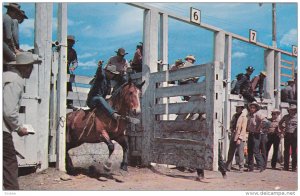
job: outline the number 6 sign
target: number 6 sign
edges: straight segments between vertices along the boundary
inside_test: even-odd
[[[257,32],[254,30],[250,29],[249,32],[249,41],[253,43],[256,43],[257,41]]]
[[[200,24],[201,20],[201,11],[197,9],[191,7],[190,12],[190,18],[191,22],[195,23]]]

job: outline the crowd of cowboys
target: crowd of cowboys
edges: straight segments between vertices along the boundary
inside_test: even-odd
[[[268,118],[260,111],[260,107],[255,98],[257,93],[262,100],[263,89],[263,85],[266,74],[264,71],[250,81],[250,77],[255,68],[248,66],[246,74],[238,74],[235,84],[232,89],[232,94],[240,94],[250,103],[246,106],[240,102],[236,107],[236,114],[232,117],[230,129],[232,134],[228,155],[228,159],[225,164],[219,151],[219,168],[223,176],[226,177],[226,172],[231,170],[231,163],[235,153],[240,171],[244,165],[244,144],[246,140],[246,132],[248,132],[248,171],[253,171],[254,167],[253,155],[255,157],[258,169],[262,172],[266,167],[268,152],[273,144],[274,151],[271,164],[272,168],[276,168],[278,149],[280,139],[284,136],[284,170],[289,170],[290,148],[292,153],[292,170],[296,172],[297,160],[297,120],[296,95],[293,88],[293,82],[289,80],[289,86],[282,90],[283,99],[291,104],[288,110],[288,114],[279,119],[280,111],[276,109],[272,110],[272,117]],[[3,114],[3,187],[7,190],[15,190],[19,189],[18,178],[18,165],[16,157],[16,153],[12,138],[12,132],[16,132],[21,137],[29,134],[27,128],[20,123],[19,116],[20,103],[25,85],[24,79],[29,78],[33,68],[33,64],[40,62],[37,56],[31,52],[24,52],[20,47],[18,36],[18,25],[22,23],[27,17],[21,9],[20,5],[16,3],[10,3],[4,6],[8,9],[3,16]],[[109,113],[112,119],[119,119],[121,116],[106,102],[105,97],[113,92],[126,81],[123,76],[128,72],[142,72],[142,66],[143,46],[141,42],[137,47],[132,61],[128,62],[125,58],[126,53],[124,48],[120,48],[116,51],[116,55],[110,58],[102,69],[103,61],[98,61],[98,68],[93,80],[90,82],[91,88],[88,94],[87,105],[91,108],[96,108]],[[72,79],[73,72],[78,65],[77,55],[73,47],[76,41],[74,36],[70,35],[67,38],[68,44],[67,67],[67,73],[71,75],[70,79]],[[196,59],[193,55],[188,55],[184,62],[180,59],[176,60],[175,64],[171,66],[170,71],[174,71],[186,67],[191,66],[195,63]],[[189,78],[189,79],[177,81],[179,85],[197,82],[199,78]],[[199,178],[204,178],[204,170],[198,167],[197,172]],[[199,119],[200,114],[193,114],[191,120]],[[67,84],[67,90],[72,91],[71,80]],[[72,101],[68,101],[67,106],[74,109]],[[184,97],[184,100],[189,101],[193,97]]]

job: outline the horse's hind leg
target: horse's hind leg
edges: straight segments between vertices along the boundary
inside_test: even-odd
[[[127,136],[122,136],[119,138],[115,140],[122,146],[123,150],[123,160],[120,167],[122,170],[127,171],[128,161],[129,145]]]
[[[103,131],[102,131],[101,135],[104,139],[104,141],[107,145],[109,150],[109,159],[114,150],[114,145],[111,140],[107,132],[105,130]]]

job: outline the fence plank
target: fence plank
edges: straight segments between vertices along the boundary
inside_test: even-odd
[[[69,91],[67,97],[67,99],[72,100],[87,100],[87,95],[89,94],[80,92],[75,92]]]
[[[182,132],[186,133],[191,132],[197,132],[206,131],[205,121],[193,120],[186,120],[184,121],[159,121],[155,122],[155,130],[160,130],[164,132]]]
[[[206,70],[206,66],[211,64],[204,64],[200,65],[196,65],[189,67],[184,68],[174,71],[165,71],[153,73],[151,76],[151,79],[155,81],[157,83],[159,82],[172,81],[189,78],[194,77],[196,77],[205,76]]]
[[[205,83],[201,82],[203,83],[196,83],[183,85],[177,86],[165,87],[156,89],[155,96],[157,98],[167,97],[180,96],[184,96],[182,95],[188,96],[192,95],[205,94]]]
[[[78,75],[76,75],[75,78],[75,82],[78,83],[85,84],[89,84],[89,83],[92,79],[93,77],[84,76]],[[67,81],[69,81],[70,76],[71,75],[67,74]]]
[[[192,101],[180,103],[161,104],[157,104],[154,106],[153,113],[156,114],[173,114],[192,113],[205,113],[205,103],[204,101],[200,99],[199,101]]]

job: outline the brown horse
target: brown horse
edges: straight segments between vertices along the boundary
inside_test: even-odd
[[[68,150],[79,146],[84,143],[95,143],[104,142],[108,145],[109,153],[109,158],[114,150],[114,145],[111,140],[114,140],[122,146],[123,150],[123,158],[120,169],[127,171],[128,159],[128,140],[125,134],[126,129],[127,125],[127,120],[122,118],[118,120],[112,120],[108,113],[103,111],[99,111],[95,109],[91,110],[83,110],[81,109],[67,114],[67,133],[66,152],[67,171],[71,172],[74,167],[68,153]],[[144,83],[136,85],[129,79],[129,81],[121,86],[114,92],[112,96],[108,101],[108,102],[121,116],[125,116],[133,114],[137,114],[141,112],[140,103],[140,99],[139,97],[141,88]]]

